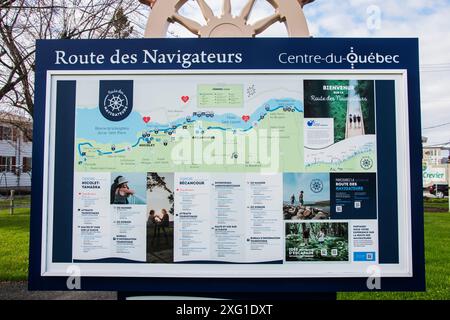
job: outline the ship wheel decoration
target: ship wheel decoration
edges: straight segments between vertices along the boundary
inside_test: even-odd
[[[210,6],[203,0],[191,0],[197,2],[199,8],[207,24],[202,25],[196,21],[184,16],[179,13],[180,8],[189,0],[139,0],[141,3],[149,5],[152,9],[149,16],[144,37],[151,38],[165,38],[171,23],[178,23],[191,32],[199,37],[254,37],[261,33],[274,24],[280,22],[284,22],[289,37],[309,37],[309,32],[306,19],[303,12],[303,6],[315,0],[263,0],[270,4],[274,9],[274,13],[250,25],[248,19],[254,7],[256,0],[248,0],[241,11],[239,15],[233,17],[232,12],[231,0],[223,0],[222,13],[218,16],[216,16]]]

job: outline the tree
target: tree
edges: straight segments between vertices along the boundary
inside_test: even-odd
[[[147,178],[147,189],[151,192],[156,188],[161,188],[165,190],[168,194],[167,198],[170,204],[171,204],[171,209],[170,207],[169,211],[170,214],[174,214],[174,210],[173,206],[174,200],[174,194],[173,190],[170,189],[165,180],[165,177],[161,176],[157,173],[148,173]]]
[[[132,31],[137,36],[142,33],[142,26],[135,28],[131,24],[129,18],[142,14],[138,11],[140,4],[135,0],[0,0],[0,109],[4,115],[11,115],[11,118],[21,116],[32,120],[34,112],[34,81],[35,59],[35,40],[40,39],[100,39],[117,37],[122,38],[129,37]]]
[[[357,85],[355,89],[357,93],[361,98],[361,102],[362,114],[364,121],[365,134],[375,134],[375,106],[374,104],[375,100],[374,81],[370,80],[360,80]]]
[[[129,20],[122,7],[119,7],[111,20],[111,23],[113,28],[112,32],[114,38],[123,39],[130,37],[134,29]]]

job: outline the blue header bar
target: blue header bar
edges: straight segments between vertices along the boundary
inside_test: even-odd
[[[213,69],[378,69],[404,69],[418,61],[418,39],[365,39],[349,38],[333,39],[268,38],[264,39],[140,39],[118,40],[40,40],[37,44],[37,67],[53,70],[134,70]]]

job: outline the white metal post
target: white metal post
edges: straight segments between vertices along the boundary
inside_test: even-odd
[[[10,215],[13,215],[14,213],[14,202],[15,190],[10,190]]]
[[[450,213],[450,156],[447,162],[447,183],[449,192],[448,197],[449,211]]]

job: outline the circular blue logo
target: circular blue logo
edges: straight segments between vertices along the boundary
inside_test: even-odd
[[[312,192],[316,193],[320,193],[323,189],[323,182],[319,179],[313,179],[310,184],[310,188]]]
[[[369,157],[363,157],[360,162],[360,164],[361,168],[365,170],[369,170],[373,167],[374,163],[372,159]]]
[[[103,103],[100,107],[100,111],[103,116],[107,119],[111,121],[120,121],[125,119],[132,111],[132,107],[126,94],[122,90],[118,90],[108,90],[104,98]]]

